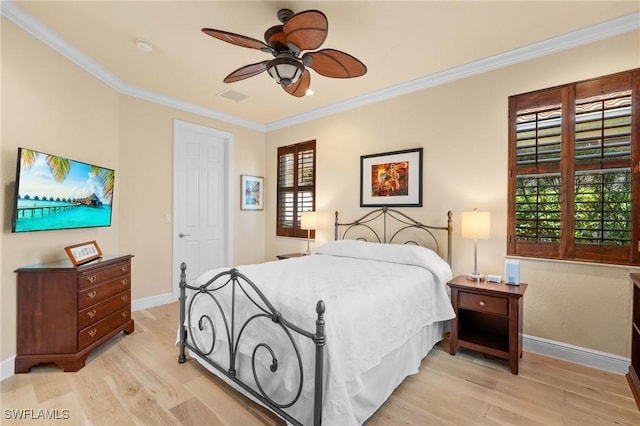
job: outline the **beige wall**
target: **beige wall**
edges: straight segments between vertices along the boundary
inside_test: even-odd
[[[276,176],[276,146],[317,139],[317,208],[321,221],[314,246],[333,238],[333,211],[338,210],[344,219],[354,219],[365,210],[359,209],[359,162],[362,155],[419,147],[424,147],[424,207],[404,210],[424,222],[445,223],[446,210],[454,212],[454,273],[463,274],[473,270],[473,241],[460,239],[459,228],[460,213],[475,208],[492,212],[491,240],[478,242],[478,261],[481,272],[503,275],[506,254],[507,172],[507,96],[633,68],[640,66],[639,33],[635,32],[611,39],[483,74],[299,125],[271,132],[267,136],[267,176]],[[527,334],[628,357],[629,353],[631,286],[628,277],[629,268],[595,266],[557,262],[522,260],[522,280],[530,284],[525,298],[524,330]],[[267,256],[305,249],[307,242],[275,236],[275,210],[272,202],[268,205],[266,245]],[[272,178],[269,182],[267,202],[275,200],[275,184]]]
[[[333,210],[339,210],[346,219],[366,210],[359,209],[359,159],[361,155],[424,146],[424,208],[406,210],[424,221],[443,221],[447,210],[455,212],[454,271],[463,274],[472,268],[472,242],[459,238],[459,213],[476,207],[492,212],[492,239],[479,243],[479,262],[482,272],[502,274],[506,233],[507,96],[640,66],[639,36],[637,32],[335,115],[266,134],[118,94],[2,17],[2,117],[0,163],[3,186],[1,259],[1,362],[15,355],[15,269],[21,266],[65,257],[62,247],[78,242],[96,239],[105,253],[134,253],[134,300],[170,293],[175,272],[171,270],[172,226],[164,223],[165,213],[172,213],[173,120],[177,118],[226,131],[234,134],[234,207],[234,260],[238,264],[272,259],[278,253],[304,250],[305,241],[275,237],[275,159],[277,146],[312,139],[318,140],[318,209],[321,213],[317,244],[332,239]],[[522,280],[531,283],[525,299],[525,333],[628,357],[629,343],[630,285],[625,268],[527,260],[523,262]],[[115,208],[112,228],[19,234],[10,233],[10,203],[13,199],[16,152],[21,145],[116,169]],[[264,175],[267,188],[266,211],[239,211],[239,174]],[[142,170],[137,166],[148,157],[149,165]],[[157,187],[149,190],[150,175]]]
[[[134,253],[132,297],[134,301],[170,293],[178,271],[172,271],[172,224],[165,224],[165,215],[173,212],[173,119],[179,119],[230,132],[234,135],[233,180],[232,185],[234,220],[234,259],[236,263],[252,263],[264,260],[264,211],[241,212],[239,198],[240,174],[264,175],[265,137],[263,132],[248,129],[119,94],[23,31],[2,17],[2,91],[1,168],[3,188],[1,253],[1,344],[0,361],[5,361],[16,353],[16,277],[14,272],[18,267],[67,257],[63,247],[80,242],[96,239],[104,253]],[[10,232],[11,208],[14,196],[17,147],[27,147],[115,169],[113,227],[15,234]]]
[[[2,299],[1,360],[16,354],[16,278],[14,270],[22,266],[66,257],[64,246],[91,240],[97,240],[104,253],[118,252],[120,220],[116,211],[113,215],[113,225],[107,228],[83,229],[11,234],[11,206],[14,199],[17,148],[22,146],[119,170],[119,154],[117,142],[119,137],[118,110],[118,94],[3,18],[2,23],[2,113],[1,153],[3,193],[2,202],[2,252],[1,289]],[[114,206],[119,205],[120,182],[115,181]]]
[[[121,182],[120,203],[120,252],[134,253],[132,296],[133,300],[170,293],[172,289],[173,279],[177,279],[179,271],[172,267],[172,223],[165,223],[165,215],[173,215],[173,126],[176,119],[226,131],[233,134],[233,177],[231,192],[233,196],[234,246],[234,264],[264,261],[264,211],[240,211],[240,174],[264,175],[264,133],[206,118],[128,96],[120,96],[120,171],[119,178]]]

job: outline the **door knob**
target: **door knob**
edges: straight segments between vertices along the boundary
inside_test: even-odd
[[[190,236],[190,234],[180,233],[179,232],[179,237],[182,238],[187,237],[185,236]]]

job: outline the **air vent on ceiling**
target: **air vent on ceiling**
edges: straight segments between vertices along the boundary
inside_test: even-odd
[[[248,95],[229,89],[219,94],[220,97],[223,97],[236,102],[239,102],[249,97],[248,96]]]

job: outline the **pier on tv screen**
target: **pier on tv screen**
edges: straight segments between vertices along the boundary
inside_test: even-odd
[[[12,232],[22,232],[111,226],[113,192],[114,186],[114,170],[20,147],[18,153],[15,200],[12,223]]]

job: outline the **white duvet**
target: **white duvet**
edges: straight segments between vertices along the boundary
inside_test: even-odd
[[[373,413],[361,411],[351,399],[363,390],[363,374],[376,367],[384,357],[400,347],[426,326],[454,318],[446,284],[452,275],[449,265],[431,250],[417,246],[373,243],[351,240],[341,240],[324,244],[311,256],[237,267],[240,272],[252,280],[283,316],[291,322],[311,332],[315,332],[316,302],[323,299],[326,307],[325,319],[326,327],[323,415],[323,425],[359,425]],[[279,365],[276,374],[267,372],[272,358],[263,347],[257,351],[260,368],[260,382],[272,381],[272,385],[264,388],[278,402],[286,403],[297,390],[299,374],[295,354],[286,336],[269,320],[251,321],[239,345],[239,351],[250,358],[239,358],[239,377],[249,383],[253,382],[250,359],[255,346],[252,339],[270,339],[269,344],[277,354]],[[196,301],[192,315],[192,325],[189,335],[202,348],[209,348],[211,340],[210,334],[199,334],[197,328],[198,318],[205,312],[214,317],[217,342],[211,357],[223,365],[228,365],[229,352],[223,327],[211,297],[200,297]],[[312,389],[315,347],[309,339],[297,339],[303,361],[304,389],[299,402],[286,410],[304,424],[312,424]],[[241,324],[256,310],[236,308],[236,317]],[[203,285],[224,268],[203,273],[197,280],[197,285]],[[374,403],[376,409],[384,402]]]

